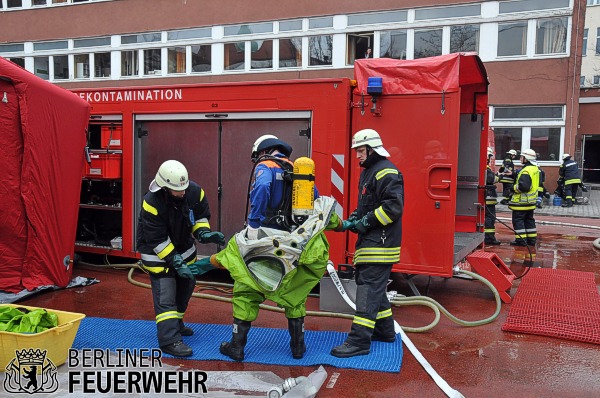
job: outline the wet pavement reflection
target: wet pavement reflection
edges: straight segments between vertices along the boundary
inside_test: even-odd
[[[600,390],[600,346],[548,337],[500,331],[511,305],[503,303],[499,317],[490,324],[471,328],[460,326],[443,317],[436,327],[424,333],[408,333],[409,337],[429,362],[446,381],[466,397],[597,397]],[[600,235],[600,219],[580,219],[576,221],[599,229],[561,225],[575,220],[562,217],[539,217],[538,238],[537,248],[512,247],[507,243],[514,240],[514,234],[505,226],[497,223],[497,238],[505,244],[484,249],[496,253],[517,276],[527,278],[526,272],[530,266],[595,273],[596,284],[600,284],[600,252],[591,245]],[[128,319],[154,319],[151,290],[133,286],[127,280],[127,270],[77,266],[73,274],[100,279],[100,284],[40,294],[24,300],[22,304],[85,313],[89,316]],[[328,376],[317,397],[440,397],[445,396],[406,348],[400,373],[385,373],[325,367]],[[489,289],[478,281],[455,278],[448,279],[421,275],[413,278],[416,287],[440,303],[455,316],[467,320],[476,320],[488,317],[494,312],[494,299]],[[318,367],[290,367],[216,361],[190,361],[183,359],[164,359],[167,364],[210,371],[269,371],[281,378],[306,376]],[[193,298],[186,317],[186,322],[231,324],[231,304],[203,299]],[[433,318],[432,311],[424,307],[394,307],[394,318],[403,326],[420,326],[428,324]],[[332,330],[348,332],[352,321],[338,318],[307,317],[305,327],[309,330]],[[254,325],[262,327],[287,328],[283,314],[262,310]],[[394,274],[390,288],[404,295],[413,295],[407,283],[400,275]],[[214,270],[205,277],[227,282],[229,276]],[[307,303],[308,310],[319,310],[318,298],[310,297]],[[510,292],[513,297],[523,279],[516,279]],[[135,279],[147,283],[147,275],[136,273]],[[206,335],[206,344],[221,344]]]

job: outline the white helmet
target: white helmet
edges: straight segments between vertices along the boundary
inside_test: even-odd
[[[531,161],[535,161],[537,157],[536,152],[532,149],[526,149],[521,152],[521,156],[525,158],[526,160]]]
[[[163,188],[168,188],[175,191],[184,191],[189,185],[188,172],[184,165],[178,161],[174,160],[166,160],[159,168],[154,180],[151,183],[149,189],[152,192],[156,192]]]
[[[252,150],[252,155],[254,158],[254,154],[259,151],[258,150],[259,145],[264,141],[268,139],[278,139],[278,137],[274,135],[268,134],[264,135],[263,135],[257,139],[256,140],[253,145]]]
[[[489,156],[493,156],[494,154],[494,149],[491,147],[487,147],[487,155]]]
[[[515,156],[517,155],[517,151],[513,149],[509,150],[507,153],[511,154],[511,155]]]
[[[562,159],[565,160],[565,159],[570,157],[571,155],[567,153],[565,153],[562,155]]]
[[[389,157],[390,155],[387,150],[383,146],[382,141],[378,132],[372,129],[364,129],[355,133],[353,137],[352,142],[351,148],[356,149],[354,148],[367,145],[371,147],[374,151],[380,155],[385,157]]]
[[[260,153],[264,151],[268,151],[270,149],[275,149],[275,148],[285,156],[288,157],[290,156],[293,150],[291,146],[285,142],[279,139],[273,135],[268,134],[262,136],[257,139],[253,145],[251,156],[252,161],[256,161],[258,158]]]

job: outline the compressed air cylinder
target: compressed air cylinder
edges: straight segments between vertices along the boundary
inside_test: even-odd
[[[313,160],[307,157],[301,157],[294,161],[292,193],[292,218],[297,224],[301,224],[313,213],[314,207],[314,185],[315,165]]]

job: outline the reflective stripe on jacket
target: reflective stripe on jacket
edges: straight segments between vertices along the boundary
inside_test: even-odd
[[[512,210],[523,211],[534,210],[536,207],[537,194],[539,185],[539,178],[540,174],[539,169],[537,166],[527,162],[524,167],[520,170],[513,188],[515,193],[512,196],[509,203],[509,208]]]
[[[402,218],[404,202],[404,190],[403,177],[401,173],[392,162],[377,155],[376,157],[368,158],[364,163],[365,168],[362,172],[359,181],[359,195],[357,213],[359,218],[366,216],[370,229],[364,234],[359,234],[354,255],[354,264],[374,263],[393,264],[400,261],[400,257],[402,234]]]
[[[208,203],[203,191],[198,184],[191,181],[182,201],[175,200],[167,191],[148,192],[144,197],[142,208],[139,215],[137,233],[137,249],[140,253],[143,265],[149,271],[155,273],[167,272],[174,256],[179,253],[186,263],[193,263],[196,259],[195,239],[192,233],[196,231],[210,230],[210,212]]]

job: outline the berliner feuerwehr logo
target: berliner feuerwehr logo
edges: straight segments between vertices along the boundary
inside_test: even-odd
[[[16,393],[26,393],[30,394],[39,393],[51,393],[57,391],[58,387],[57,369],[50,359],[46,357],[47,351],[38,349],[24,349],[20,350],[15,350],[16,357],[5,367],[6,372],[4,382],[4,387],[7,392]]]

